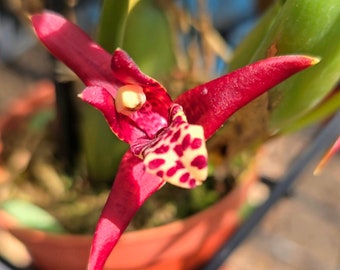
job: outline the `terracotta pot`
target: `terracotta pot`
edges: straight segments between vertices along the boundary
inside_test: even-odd
[[[125,233],[108,259],[105,270],[130,269],[141,269],[145,270],[160,269],[170,269],[174,270],[185,269],[196,269],[209,260],[212,256],[233,232],[241,222],[239,211],[241,205],[245,202],[249,188],[257,179],[256,174],[252,171],[247,173],[246,179],[228,195],[214,205],[199,213],[189,218],[158,227],[132,232]],[[37,269],[43,270],[85,270],[92,238],[90,235],[83,235],[53,234],[31,229],[20,228],[7,214],[0,212],[0,227],[6,228],[28,248]]]

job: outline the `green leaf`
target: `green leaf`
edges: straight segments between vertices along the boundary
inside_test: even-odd
[[[333,95],[332,95],[324,100],[321,104],[311,111],[297,120],[287,127],[287,129],[283,129],[282,132],[292,132],[312,124],[315,122],[318,122],[328,118],[329,117],[338,111],[340,107],[340,92],[338,92]]]
[[[81,104],[80,108],[82,119],[81,126],[82,142],[87,166],[88,177],[94,189],[100,189],[103,185],[107,186],[113,181],[116,174],[117,173],[121,158],[128,148],[127,144],[121,141],[113,134],[101,113],[87,104]]]
[[[293,54],[306,54],[321,57],[322,61],[317,65],[295,76],[276,87],[270,93],[270,106],[272,110],[270,122],[273,129],[277,129],[286,128],[295,121],[311,110],[324,99],[327,94],[332,90],[338,81],[340,76],[340,2],[336,0],[318,1],[320,0],[287,0],[283,6],[274,23],[260,46],[253,59],[259,59],[274,55]]]
[[[275,4],[271,5],[265,13],[261,17],[255,26],[250,32],[242,41],[237,47],[235,51],[232,59],[229,66],[229,71],[232,71],[247,65],[251,63],[253,59],[254,54],[265,37],[268,31],[268,30],[275,20],[276,17],[280,10],[281,6],[277,1]]]
[[[163,10],[154,3],[157,1],[147,0],[140,0],[133,8],[130,12],[127,20],[123,48],[134,60],[141,69],[144,72],[150,76],[160,80],[169,74],[175,63],[175,58],[172,45],[170,26]]]
[[[51,215],[47,212],[41,208],[33,204],[23,200],[12,199],[5,202],[1,204],[0,208],[13,217],[23,226],[30,228],[51,232],[60,233],[65,232],[61,224]]]
[[[116,48],[122,46],[122,43],[124,35],[125,26],[128,10],[129,4],[129,0],[104,0],[102,6],[101,16],[100,20],[97,40],[100,45],[109,52],[113,52]]]

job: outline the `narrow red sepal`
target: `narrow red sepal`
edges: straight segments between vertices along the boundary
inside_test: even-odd
[[[106,260],[122,234],[137,211],[148,197],[149,197],[163,185],[164,181],[159,177],[146,173],[143,161],[135,156],[129,151],[123,156],[119,171],[116,177],[111,191],[98,222],[91,249],[88,270],[99,270],[103,269]]]
[[[206,140],[215,133],[233,113],[271,88],[298,72],[318,62],[318,59],[306,56],[296,55],[289,55],[287,56],[281,56],[270,58],[256,62],[204,84],[200,85],[193,89],[186,92],[179,97],[175,102],[183,106],[186,115],[189,123],[204,126]]]

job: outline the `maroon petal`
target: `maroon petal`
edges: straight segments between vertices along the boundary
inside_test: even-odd
[[[265,59],[239,69],[233,72],[190,90],[181,95],[175,102],[181,104],[183,107],[189,123],[201,125],[204,127],[206,140],[236,111],[260,95],[294,74],[318,62],[318,59],[306,56],[291,55],[289,56],[282,56]]]
[[[108,199],[98,222],[92,245],[89,262],[88,270],[102,270],[106,260],[122,234],[137,211],[148,197],[150,196],[161,187],[164,183],[161,178],[145,173],[145,167],[143,161],[135,156],[129,151],[125,154]]]
[[[93,86],[88,86],[79,96],[80,98],[102,112],[110,127],[113,132],[117,137],[131,145],[133,149],[142,147],[146,141],[149,141],[154,138],[159,131],[168,125],[168,119],[166,119],[157,112],[152,110],[152,105],[147,101],[142,108],[135,112],[130,117],[116,112],[114,100],[110,93],[101,87]]]
[[[110,127],[112,131],[117,137],[126,142],[130,144],[135,141],[146,137],[145,132],[136,127],[131,119],[124,115],[120,114],[119,115],[115,109],[114,100],[110,93],[103,88],[95,86],[90,86],[85,88],[85,89],[79,96],[82,100],[88,103],[93,106],[97,109],[102,112]]]
[[[112,59],[111,66],[114,76],[119,80],[125,84],[135,84],[143,87],[143,90],[146,96],[147,102],[143,109],[139,111],[139,114],[135,114],[134,117],[135,122],[143,122],[143,119],[151,117],[152,121],[151,121],[149,121],[149,128],[153,127],[157,132],[159,129],[164,127],[164,124],[159,123],[160,127],[155,128],[154,127],[156,123],[154,122],[158,116],[154,117],[153,118],[152,113],[156,113],[167,122],[168,118],[168,111],[172,101],[165,88],[157,81],[141,72],[138,67],[126,52],[118,48],[114,53]],[[144,127],[145,132],[151,137],[153,133],[157,133],[152,130],[148,131],[148,127]],[[150,125],[151,122],[154,124]]]
[[[115,77],[126,84],[134,84],[162,89],[163,92],[167,92],[164,88],[159,82],[143,73],[134,62],[126,52],[118,48],[115,51],[112,58],[111,65],[112,70]]]
[[[84,83],[89,86],[100,86],[106,89],[115,97],[117,86],[117,82],[112,73],[111,66],[111,55],[91,40],[79,27],[68,21],[64,18],[52,12],[45,12],[41,14],[33,15],[31,18],[34,29],[41,42],[47,47],[52,54],[64,63],[77,74]]]
[[[109,108],[113,111],[108,114],[107,104],[99,104],[99,99],[91,99],[91,104],[103,111],[114,133],[123,140],[129,143],[138,138],[144,139],[146,137],[152,140],[159,130],[167,126],[168,116],[168,110],[172,102],[164,87],[155,80],[142,73],[137,66],[125,52],[119,49],[115,51],[112,56],[91,40],[82,30],[59,15],[50,12],[46,12],[41,14],[32,16],[32,23],[39,38],[42,42],[50,51],[54,55],[72,69],[86,85],[94,88],[87,88],[86,95],[91,96],[90,91],[101,88],[109,92],[114,99],[118,90],[121,85],[135,84],[142,87],[146,98],[146,102],[143,107],[136,112],[132,114],[130,118],[116,112],[114,103],[111,102]],[[83,99],[86,100],[84,93]]]

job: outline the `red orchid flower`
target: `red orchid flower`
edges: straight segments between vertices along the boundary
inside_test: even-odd
[[[317,63],[316,59],[305,56],[284,56],[266,59],[243,68],[197,87],[184,93],[173,102],[164,87],[158,82],[142,73],[126,53],[119,48],[111,55],[94,42],[76,26],[56,14],[46,12],[31,17],[37,35],[50,52],[72,69],[87,86],[80,96],[84,100],[102,112],[113,132],[122,140],[129,144],[130,148],[123,158],[109,197],[98,222],[92,245],[88,269],[93,270],[102,269],[108,256],[135,213],[147,198],[167,182],[183,187],[192,188],[203,183],[207,174],[207,153],[204,142],[237,110],[269,89],[295,73]]]

